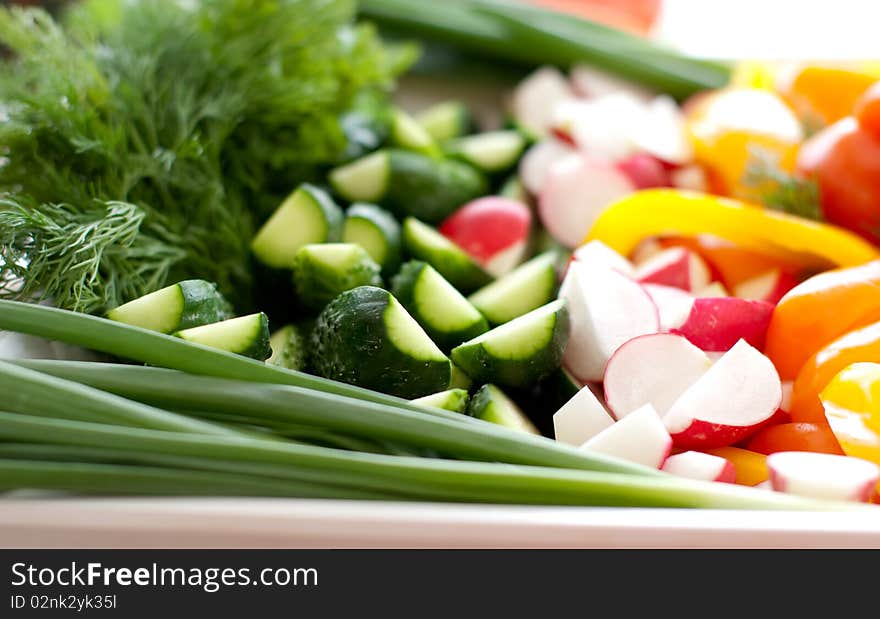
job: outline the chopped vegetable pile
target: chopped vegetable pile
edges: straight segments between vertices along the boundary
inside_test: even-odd
[[[859,68],[832,74],[854,85],[848,109],[823,104],[808,68],[784,81],[689,58],[586,21],[531,7],[476,0],[405,12],[397,0],[259,3],[218,0],[182,5],[88,1],[58,25],[40,11],[0,11],[0,38],[13,52],[1,70],[4,159],[0,172],[0,329],[89,349],[92,360],[64,360],[53,354],[17,354],[0,364],[0,384],[9,387],[0,410],[0,488],[38,488],[110,494],[214,494],[549,504],[782,509],[873,509],[880,477],[879,258],[873,208],[847,194],[868,185],[879,91]],[[395,78],[413,61],[412,46],[382,40],[365,18],[534,67],[504,98],[501,126],[483,126],[468,103],[445,99],[411,110],[392,99]]]

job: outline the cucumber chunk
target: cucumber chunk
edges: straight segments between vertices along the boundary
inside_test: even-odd
[[[335,192],[348,201],[377,203],[387,208],[399,218],[411,215],[430,223],[439,223],[461,205],[475,198],[486,194],[489,188],[487,178],[475,168],[463,162],[447,158],[437,158],[420,153],[397,148],[379,151],[333,170],[329,174],[329,180]]]
[[[498,191],[498,195],[521,202],[528,205],[530,201],[530,196],[521,180],[517,174],[511,174],[501,185]]]
[[[407,112],[399,108],[394,108],[391,113],[392,121],[390,139],[392,144],[401,148],[431,155],[439,154],[440,150],[433,137]]]
[[[508,390],[508,394],[526,414],[542,434],[549,438],[555,438],[555,431],[553,423],[553,415],[566,403],[577,394],[581,387],[577,380],[564,368],[560,367],[541,380],[534,384],[524,388]]]
[[[175,332],[176,336],[191,342],[246,356],[262,361],[266,360],[271,354],[268,320],[266,314],[260,312],[187,329]]]
[[[380,273],[380,267],[361,246],[351,243],[305,244],[296,254],[293,265],[293,279],[298,299],[307,307],[313,310],[319,310],[342,292],[363,285],[381,286],[383,282]]]
[[[389,291],[373,286],[361,286],[342,293],[327,305],[319,315],[312,333],[311,358],[313,370],[320,376],[410,399],[432,394],[449,388],[451,373],[451,362]]]
[[[324,190],[309,184],[302,184],[288,196],[258,231],[251,243],[251,249],[258,260],[271,267],[278,268],[290,268],[298,249],[306,244],[338,241],[341,237],[344,218],[343,211]]]
[[[531,259],[500,278],[488,284],[470,295],[467,299],[494,325],[502,324],[548,303],[556,296],[558,278],[556,267],[559,257],[557,252],[547,251]]]
[[[201,279],[193,279],[179,282],[142,296],[108,311],[107,318],[127,324],[167,334],[180,330],[224,320],[232,316],[232,309],[229,303],[217,289],[216,284]]]
[[[466,389],[454,388],[412,400],[413,403],[428,407],[433,407],[460,413],[466,412],[469,399],[469,395]]]
[[[479,419],[504,426],[511,429],[537,435],[540,433],[523,411],[498,387],[492,384],[485,384],[477,391],[471,399],[468,408],[469,415]]]
[[[463,371],[453,363],[452,366],[452,372],[449,387],[452,389],[462,389],[470,392],[473,385],[473,380]]]
[[[466,294],[492,281],[492,277],[463,250],[432,227],[413,217],[407,217],[403,223],[403,242],[405,250],[412,256],[431,265],[456,288],[461,292]]]
[[[400,224],[396,218],[387,211],[378,206],[365,203],[355,203],[350,206],[346,214],[342,240],[347,243],[355,243],[363,247],[380,266],[384,275],[390,275],[397,271],[400,265],[402,253],[402,237]]]
[[[444,142],[451,139],[460,137],[472,132],[476,125],[467,105],[459,101],[445,101],[433,105],[417,113],[414,118],[436,142]]]
[[[492,174],[507,171],[515,167],[526,147],[527,141],[520,132],[513,130],[502,130],[488,132],[457,138],[444,144],[444,152],[449,156],[457,158],[487,173]]]
[[[461,343],[487,331],[489,327],[485,318],[473,305],[432,266],[422,261],[412,260],[405,264],[392,279],[392,293],[419,323],[440,348],[447,351]]]
[[[288,324],[274,332],[270,338],[271,354],[265,363],[299,371],[305,370],[307,365],[307,341],[302,329],[298,325]]]
[[[525,387],[542,379],[560,366],[569,334],[569,312],[564,299],[559,299],[512,320],[458,346],[451,351],[451,360],[476,381],[514,387]]]

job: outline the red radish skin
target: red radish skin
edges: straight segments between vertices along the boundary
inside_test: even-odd
[[[484,263],[490,260],[500,252],[527,240],[532,226],[532,216],[528,206],[515,200],[498,196],[487,196],[467,203],[459,208],[443,221],[438,228],[439,232],[452,241],[479,262]]]
[[[769,479],[774,490],[817,499],[869,502],[880,477],[880,467],[866,460],[849,456],[801,451],[783,451],[768,455],[766,460],[769,473]]]
[[[642,284],[642,286],[653,299],[658,308],[660,319],[660,331],[668,331],[683,324],[689,315],[695,300],[694,296],[679,288],[655,284]]]
[[[776,305],[786,293],[799,284],[799,280],[789,273],[780,269],[774,269],[742,282],[733,288],[734,295],[742,298],[760,300]]]
[[[702,258],[694,252],[682,247],[672,247],[658,253],[638,265],[635,271],[635,277],[642,284],[657,284],[675,287],[690,292],[700,290],[709,285],[711,276],[710,269]]]
[[[544,227],[553,238],[565,247],[574,248],[581,244],[595,220],[608,205],[633,192],[635,188],[629,180],[610,163],[581,155],[572,155],[553,164],[548,171],[544,185],[538,197],[538,215]]]
[[[731,445],[741,442],[763,427],[765,423],[776,414],[782,399],[782,390],[778,372],[770,360],[744,340],[740,340],[714,363],[711,368],[679,397],[664,416],[664,421],[677,447],[685,449],[703,450]]]
[[[735,483],[736,471],[732,463],[728,460],[722,457],[698,451],[689,450],[669,456],[664,463],[662,470],[671,474],[698,480],[726,483]]]
[[[614,423],[613,419],[595,393],[588,387],[583,387],[553,415],[554,435],[557,441],[576,446],[580,445]]]
[[[743,299],[736,297],[695,298],[690,312],[682,325],[671,329],[671,333],[676,333],[685,337],[704,351],[720,352],[730,350],[741,338],[759,350],[763,349],[767,331],[774,308],[773,304],[762,301]]]
[[[657,332],[659,328],[659,314],[656,306],[648,293],[637,283],[615,270],[599,265],[582,263],[575,261],[570,264],[567,275],[560,288],[559,297],[567,299],[571,326],[569,340],[565,350],[563,361],[566,368],[579,380],[585,382],[599,382],[603,380],[606,364],[617,348],[627,341],[640,335]]]
[[[658,159],[646,153],[636,153],[615,164],[617,168],[626,175],[637,189],[642,189],[662,187],[670,187],[671,183],[666,169]]]
[[[573,147],[557,139],[549,138],[541,141],[530,147],[523,156],[518,167],[519,178],[526,189],[532,196],[537,196],[543,189],[548,170],[556,163],[578,152]]]
[[[654,409],[662,417],[682,394],[710,369],[712,362],[705,353],[681,336],[671,334],[660,333],[640,336],[627,341],[614,352],[606,367],[603,384],[606,403],[613,415],[618,420],[646,404],[651,404]]]
[[[661,468],[671,452],[673,444],[670,436],[657,412],[648,404],[631,413],[600,432],[583,444],[581,448],[625,459],[654,468]]]

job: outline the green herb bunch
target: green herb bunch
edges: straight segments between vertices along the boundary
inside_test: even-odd
[[[345,127],[354,106],[381,111],[398,75],[415,57],[411,46],[385,46],[369,25],[354,22],[355,6],[351,0],[207,0],[188,2],[149,0],[91,0],[68,10],[58,22],[40,9],[0,9],[0,41],[8,53],[0,73],[0,297],[51,298],[58,307],[98,313],[178,279],[197,277],[215,281],[240,312],[251,308],[255,281],[248,243],[254,230],[292,187],[353,154]]]

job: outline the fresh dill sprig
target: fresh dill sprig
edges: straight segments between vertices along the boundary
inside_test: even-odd
[[[818,221],[822,219],[818,184],[814,180],[800,177],[781,168],[777,157],[765,149],[754,147],[750,150],[750,156],[744,176],[744,184],[748,189],[751,199],[769,208],[791,214]]]
[[[0,203],[0,282],[23,281],[23,287],[0,287],[0,297],[46,296],[62,307],[98,313],[178,279],[197,277],[214,281],[240,312],[252,309],[255,277],[248,244],[254,230],[296,183],[314,178],[345,155],[348,144],[340,119],[362,93],[375,93],[385,102],[398,73],[413,59],[412,48],[385,46],[369,26],[353,23],[354,7],[350,0],[204,0],[198,3],[151,0],[92,0],[74,5],[60,23],[39,9],[3,8],[0,12],[0,42],[11,51],[11,59],[0,66],[0,190],[6,195]]]

